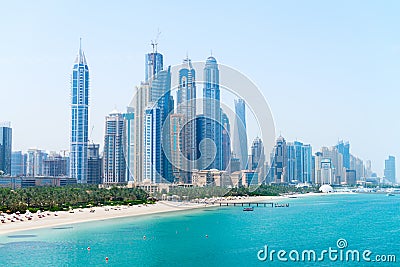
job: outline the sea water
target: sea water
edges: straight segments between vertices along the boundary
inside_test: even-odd
[[[289,207],[274,208],[270,207],[254,207],[254,211],[243,211],[243,207],[219,207],[144,216],[114,219],[12,233],[0,236],[0,266],[202,266],[393,266],[400,266],[400,194],[392,197],[381,194],[351,194],[341,195],[333,194],[275,201],[283,204],[290,203]],[[387,261],[394,254],[396,262],[379,262],[375,261],[377,255],[385,256]],[[361,259],[351,259],[351,253],[357,249]],[[312,250],[316,252],[316,258],[309,258],[307,253]],[[365,251],[371,251],[367,261],[362,258]],[[328,250],[338,251],[329,258]],[[346,262],[346,254],[350,249],[349,260]],[[282,251],[278,260],[278,251]]]

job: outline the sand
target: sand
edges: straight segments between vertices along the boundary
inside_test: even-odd
[[[180,202],[160,201],[155,204],[128,206],[112,206],[77,209],[76,208],[72,214],[68,211],[52,212],[42,212],[45,216],[40,219],[37,213],[33,214],[32,220],[27,220],[24,215],[20,216],[25,220],[12,222],[6,219],[6,223],[0,223],[0,235],[21,231],[42,228],[50,228],[58,226],[92,221],[145,215],[160,213],[171,212],[175,212],[200,208],[211,207],[215,207],[219,206],[219,202],[225,203],[228,202],[232,203],[235,202],[248,203],[282,201],[288,198],[315,196],[324,194],[318,194],[310,193],[308,194],[301,194],[286,196],[266,196],[244,197],[237,197],[225,199],[208,199],[200,203]]]

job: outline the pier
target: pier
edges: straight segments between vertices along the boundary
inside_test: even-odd
[[[289,207],[289,203],[282,204],[282,203],[265,202],[257,203],[239,202],[219,202],[219,206],[239,206],[244,207],[248,206],[249,207],[253,206],[258,207],[268,207],[266,206],[275,207]],[[216,202],[215,204],[217,204]]]

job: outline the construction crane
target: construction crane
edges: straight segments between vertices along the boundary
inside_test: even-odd
[[[157,53],[157,51],[158,39],[161,33],[159,29],[158,28],[156,38],[153,40],[151,40],[151,45],[153,49],[153,53]]]

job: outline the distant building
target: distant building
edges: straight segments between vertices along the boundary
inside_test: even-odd
[[[305,145],[301,142],[295,141],[295,142],[287,144],[287,157],[288,161],[286,174],[289,182],[302,183],[312,183],[312,149],[310,145]]]
[[[20,177],[8,176],[2,176],[0,179],[0,188],[8,188],[15,189],[32,187],[39,186],[64,186],[74,184],[76,184],[76,178],[63,177],[33,176]]]
[[[47,153],[41,150],[37,149],[29,149],[27,153],[26,174],[26,176],[44,176],[45,174],[44,162],[47,158]]]
[[[144,132],[144,167],[143,180],[148,180],[152,183],[160,183],[162,176],[162,154],[161,133],[162,129],[161,120],[161,110],[157,105],[152,107],[148,107],[145,111]]]
[[[181,155],[182,147],[182,139],[181,130],[183,126],[184,118],[184,114],[171,114],[170,119],[170,157],[174,179],[174,182],[179,183],[184,183],[184,176],[182,173],[182,153]]]
[[[249,170],[256,171],[258,174],[258,178],[260,183],[265,183],[266,176],[265,169],[265,159],[264,148],[262,140],[258,137],[256,137],[253,141],[251,148],[251,153],[249,156],[248,167],[249,165]]]
[[[104,178],[103,183],[108,184],[113,184],[126,183],[126,169],[125,152],[126,142],[125,121],[121,113],[113,110],[106,118],[103,158]]]
[[[332,163],[332,160],[329,158],[323,158],[321,161],[321,168],[320,166],[321,172],[321,184],[330,184],[330,185],[334,184],[334,171]]]
[[[241,170],[247,169],[248,153],[247,139],[247,135],[246,116],[245,103],[243,99],[235,100],[235,115],[236,113],[235,119],[233,139],[233,152],[235,156],[240,159],[240,166]]]
[[[350,169],[356,171],[356,178],[357,180],[361,180],[364,176],[365,178],[365,172],[366,172],[363,160],[362,160],[359,158],[352,155],[350,155]]]
[[[394,184],[395,182],[396,184],[396,168],[395,157],[393,156],[389,156],[387,160],[385,160],[385,164],[384,175],[387,180]]]
[[[1,123],[0,126],[0,172],[3,174],[10,175],[11,173],[12,147],[12,131],[11,124],[9,123]]]
[[[316,152],[314,157],[313,158],[313,164],[314,168],[313,173],[313,183],[321,185],[322,184],[321,173],[321,162],[323,158],[323,154],[320,152]]]
[[[43,161],[44,167],[44,176],[56,177],[59,176],[67,176],[69,167],[67,158],[55,153],[52,154],[51,154]]]
[[[348,185],[356,185],[357,183],[356,175],[356,171],[354,170],[346,170],[346,179],[345,183]]]
[[[200,128],[201,138],[199,138],[198,143],[205,139],[209,139],[213,142],[205,142],[202,150],[203,152],[201,156],[205,162],[202,167],[197,167],[200,169],[215,169],[222,170],[222,133],[221,114],[220,99],[219,76],[219,71],[217,62],[214,57],[211,56],[207,58],[204,69],[204,77],[203,100],[203,120],[201,120]]]
[[[241,170],[240,165],[241,167],[240,163],[240,159],[238,158],[233,157],[232,159],[231,157],[230,164],[230,172],[233,173]]]
[[[339,153],[342,154],[343,158],[343,166],[347,169],[349,170],[350,168],[350,146],[349,142],[339,141],[336,147]]]
[[[222,136],[222,170],[226,170],[229,174],[231,172],[230,168],[231,152],[231,139],[230,124],[228,116],[221,110]]]
[[[179,71],[179,84],[177,94],[177,113],[183,115],[183,126],[181,130],[181,144],[183,157],[187,159],[182,164],[182,171],[181,171],[185,185],[191,183],[191,171],[196,168],[197,151],[196,142],[196,119],[195,121],[196,113],[196,72],[190,59],[186,58],[183,63],[181,68]]]
[[[134,118],[134,110],[132,107],[128,107],[127,112],[123,114],[124,120],[125,118],[126,128],[126,161],[127,169],[126,167],[127,172],[126,174],[127,180],[133,182],[134,180],[134,170],[135,152],[134,133],[135,129]],[[92,151],[92,156],[93,154],[95,159],[97,154],[93,152],[96,150]],[[91,155],[91,154],[90,150],[89,153],[89,159]],[[91,149],[95,149],[94,145]]]
[[[345,179],[345,171],[346,169],[343,164],[343,156],[338,150],[336,147],[332,147],[328,148],[326,147],[322,147],[322,153],[324,158],[329,158],[331,161],[334,177],[332,184],[341,184]],[[350,169],[354,169],[356,168],[352,168],[350,165]]]
[[[259,183],[258,176],[258,172],[250,170],[243,170],[242,173],[242,185],[246,187],[248,187],[254,185],[258,185]]]
[[[272,176],[274,180],[270,182],[279,183],[287,183],[288,181],[286,172],[288,159],[287,161],[287,154],[286,141],[281,135],[277,140],[274,148],[272,154],[271,162],[272,166],[271,166],[273,174]]]
[[[201,170],[193,169],[191,175],[192,173],[192,182],[193,186],[203,187],[206,186],[231,187],[232,187],[232,183],[231,178],[227,172],[215,169],[205,170]]]
[[[11,176],[22,176],[26,175],[26,165],[27,155],[23,153],[21,152],[23,151],[13,151],[12,153],[11,172]]]
[[[100,155],[99,150],[100,145],[98,144],[89,144],[88,147],[88,176],[87,183],[90,184],[101,184],[102,182],[102,159]]]

